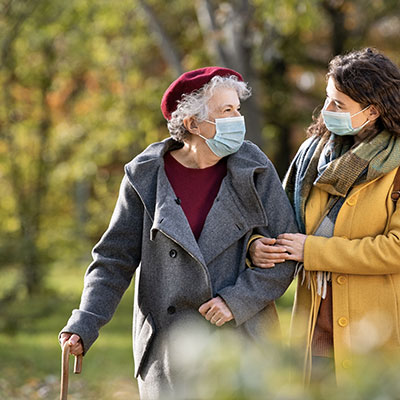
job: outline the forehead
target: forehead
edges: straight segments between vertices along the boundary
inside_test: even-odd
[[[221,87],[216,89],[212,97],[208,100],[208,105],[211,110],[218,109],[227,105],[236,106],[240,104],[240,101],[237,93],[235,89],[229,88],[225,88]]]
[[[359,104],[356,102],[344,93],[338,90],[335,85],[335,80],[331,77],[330,76],[327,83],[326,92],[328,97],[332,100],[336,101],[336,102],[348,105],[353,105]]]

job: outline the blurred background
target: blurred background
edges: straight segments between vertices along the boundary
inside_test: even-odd
[[[396,63],[400,64],[400,5],[398,0],[170,0],[0,0],[0,383],[0,399],[55,399],[58,395],[60,355],[57,338],[72,309],[78,306],[84,272],[90,261],[90,251],[106,228],[115,203],[124,165],[151,143],[167,137],[168,133],[159,106],[163,92],[178,75],[188,70],[210,65],[230,67],[242,73],[253,89],[253,96],[242,105],[247,127],[247,138],[259,145],[271,159],[282,178],[316,111],[322,106],[325,95],[325,75],[328,62],[334,55],[367,46],[378,48]],[[114,319],[85,359],[82,377],[70,379],[71,399],[135,399],[136,386],[132,379],[131,332],[132,286],[125,297]],[[278,303],[285,333],[289,322],[293,291],[293,287]]]

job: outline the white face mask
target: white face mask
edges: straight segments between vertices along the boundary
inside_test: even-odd
[[[221,158],[237,152],[241,146],[244,140],[246,130],[244,118],[242,115],[237,117],[219,118],[213,122],[206,119],[206,122],[216,125],[216,135],[212,138],[208,139],[199,134],[206,142],[206,143],[214,154]]]
[[[327,98],[321,112],[324,122],[328,130],[333,133],[340,136],[351,135],[355,135],[365,126],[371,121],[367,120],[364,124],[357,128],[353,128],[351,118],[355,116],[368,109],[371,106],[369,105],[362,110],[352,115],[348,112],[334,112],[325,110],[329,103]]]

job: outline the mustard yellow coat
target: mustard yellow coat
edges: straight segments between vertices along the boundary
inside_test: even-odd
[[[304,254],[304,267],[306,271],[332,271],[332,278],[334,354],[337,379],[339,383],[345,375],[346,370],[352,367],[354,356],[381,348],[398,351],[400,347],[400,200],[396,210],[390,196],[397,169],[369,183],[355,186],[341,208],[336,221],[333,238],[308,236],[305,243]],[[292,342],[304,345],[307,350],[306,363],[306,377],[310,370],[310,344],[320,300],[316,294],[315,281],[311,281],[311,290],[298,279],[292,319]],[[307,203],[305,215],[306,233],[313,232],[319,222],[328,199],[328,194],[314,186]]]

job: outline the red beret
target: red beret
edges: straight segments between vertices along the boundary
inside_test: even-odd
[[[206,67],[186,72],[179,77],[168,87],[163,96],[161,103],[161,109],[164,116],[167,120],[171,120],[171,114],[176,110],[178,101],[181,101],[182,95],[187,94],[199,89],[211,80],[215,75],[224,76],[233,75],[237,77],[239,81],[243,81],[242,75],[232,69],[217,67]]]

